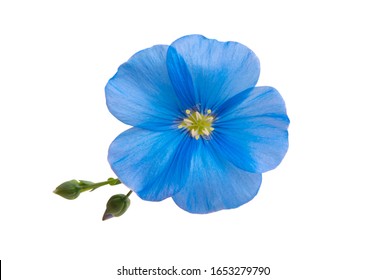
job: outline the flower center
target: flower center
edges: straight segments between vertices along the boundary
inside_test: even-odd
[[[201,136],[204,138],[208,137],[212,132],[214,129],[212,125],[214,118],[211,114],[211,110],[207,110],[205,115],[197,111],[195,111],[185,110],[187,117],[186,119],[185,117],[178,127],[179,129],[184,128],[188,130],[191,136],[192,137],[194,137],[197,141]]]

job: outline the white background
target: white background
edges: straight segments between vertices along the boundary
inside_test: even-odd
[[[116,277],[116,270],[122,266],[197,268],[209,270],[211,266],[270,266],[270,277],[228,277],[231,279],[384,279],[384,218],[385,98],[384,74],[385,54],[384,33],[385,19],[381,1],[241,1],[95,1],[1,1],[0,8],[0,110],[1,132],[0,255],[3,279],[160,279],[156,277]],[[62,182],[73,178],[100,181],[113,175],[106,159],[109,144],[126,126],[111,116],[105,105],[104,86],[120,65],[136,52],[156,44],[169,44],[180,36],[196,33],[223,41],[232,40],[245,44],[257,54],[261,62],[261,75],[258,84],[275,86],[284,97],[291,121],[289,153],[278,168],[265,174],[260,192],[254,200],[238,209],[206,215],[193,215],[181,210],[169,199],[159,203],[146,202],[133,195],[130,210],[120,218],[101,222],[106,200],[113,194],[127,191],[122,185],[84,194],[75,201],[67,201],[53,194],[53,189]],[[220,279],[207,275],[190,279]]]

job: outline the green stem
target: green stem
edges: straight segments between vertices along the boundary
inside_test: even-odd
[[[131,193],[134,191],[130,190],[125,197],[126,198],[128,198],[131,194]]]
[[[93,191],[98,188],[105,185],[111,185],[111,186],[120,184],[122,182],[118,179],[110,178],[106,181],[95,183],[88,184],[83,184],[83,186],[81,186],[81,192],[90,191],[88,190]]]

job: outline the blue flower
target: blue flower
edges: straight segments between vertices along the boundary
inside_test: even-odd
[[[128,186],[144,200],[160,201],[171,196],[179,207],[191,213],[207,213],[225,209],[235,208],[251,200],[257,193],[261,183],[262,173],[275,168],[282,160],[288,150],[288,134],[287,130],[289,123],[284,101],[276,89],[269,87],[255,87],[260,73],[259,60],[251,50],[238,42],[221,42],[198,35],[189,35],[179,39],[170,45],[156,45],[135,54],[125,63],[120,66],[114,77],[110,79],[105,89],[108,108],[115,117],[124,123],[133,126],[118,136],[110,146],[108,156],[109,163],[121,182]]]

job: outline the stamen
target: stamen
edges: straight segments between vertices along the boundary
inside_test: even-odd
[[[185,123],[190,124],[194,124],[192,123],[194,122],[189,119],[185,118],[184,121]]]
[[[206,110],[206,114],[202,114],[201,112],[187,109],[185,112],[188,118],[184,118],[182,122],[178,126],[179,129],[186,128],[189,132],[191,136],[197,140],[201,137],[207,140],[211,139],[210,135],[214,129],[212,125],[214,118],[211,114],[212,112],[210,109]]]
[[[195,137],[198,135],[197,130],[193,129],[191,130],[191,134],[194,138]]]

